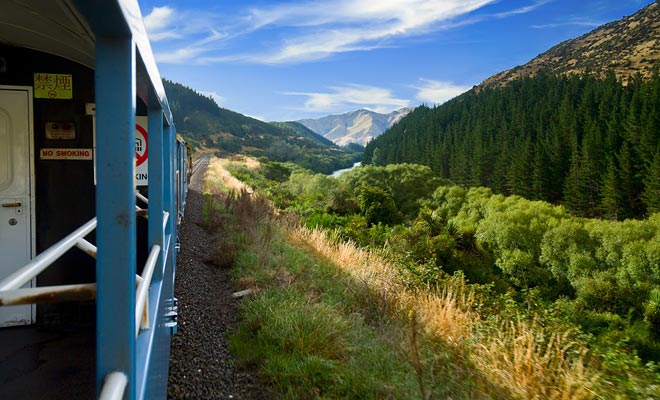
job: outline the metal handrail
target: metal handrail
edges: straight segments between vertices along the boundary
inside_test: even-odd
[[[92,244],[86,240],[85,239],[81,239],[76,243],[76,247],[77,247],[84,252],[91,256],[95,258],[97,257],[97,247]]]
[[[167,228],[167,226],[169,219],[169,212],[165,211],[163,211],[163,232],[166,232]]]
[[[64,285],[17,289],[0,291],[0,306],[53,303],[69,301],[90,301],[96,299],[97,287],[95,283],[90,283],[86,284],[82,284]]]
[[[141,329],[146,329],[149,327],[148,312],[145,317],[144,311],[147,301],[148,290],[150,286],[154,270],[159,257],[161,248],[159,245],[155,244],[152,247],[141,276],[143,280],[139,284],[136,291],[136,311],[135,315],[136,331],[136,337]],[[143,323],[139,323],[141,319]]]
[[[142,201],[146,204],[148,205],[148,198],[141,194],[140,192],[136,191],[136,197]]]
[[[110,373],[105,377],[103,386],[101,392],[99,396],[99,400],[118,400],[122,399],[126,388],[128,383],[128,378],[124,372],[115,371]]]
[[[95,217],[42,253],[27,264],[1,281],[0,282],[0,291],[17,289],[29,282],[70,249],[78,244],[80,240],[95,229],[97,225],[97,218]]]

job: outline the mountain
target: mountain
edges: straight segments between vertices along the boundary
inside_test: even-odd
[[[270,124],[274,126],[283,130],[287,134],[289,139],[298,138],[307,138],[324,145],[330,147],[337,147],[336,144],[315,132],[298,122],[292,121],[285,122],[270,122]]]
[[[617,77],[627,83],[629,77],[638,73],[647,78],[651,76],[655,65],[660,58],[660,4],[656,1],[632,15],[604,25],[580,37],[562,42],[523,65],[497,74],[484,81],[481,86],[502,86],[515,79],[535,75],[540,72],[566,75],[571,74],[581,74],[588,71],[603,77],[608,70],[612,69]]]
[[[434,108],[420,106],[366,146],[362,163],[380,165],[400,163],[415,163],[427,165],[440,176],[460,185],[489,187],[498,193],[519,195],[529,199],[542,200],[564,205],[575,215],[615,219],[642,218],[660,210],[660,99],[660,68],[648,69],[660,62],[660,52],[654,50],[659,42],[659,5],[655,2],[632,16],[606,25],[576,40],[562,43],[524,66],[495,76],[482,85]],[[614,62],[605,60],[623,60],[621,69],[609,68]],[[551,55],[563,52],[562,57]]]
[[[361,154],[352,150],[341,148],[325,138],[295,122],[275,123],[267,123],[218,106],[212,98],[205,96],[186,86],[164,79],[163,82],[178,132],[182,134],[187,141],[197,148],[213,149],[217,152],[227,154],[240,153],[267,157],[276,161],[292,161],[312,171],[329,174],[335,170],[348,167],[361,158]]]
[[[357,110],[349,113],[328,116],[316,119],[304,119],[297,121],[313,131],[341,146],[345,146],[351,143],[355,143],[364,145],[390,127],[411,111],[411,108],[403,108],[388,114],[383,114],[364,109]]]

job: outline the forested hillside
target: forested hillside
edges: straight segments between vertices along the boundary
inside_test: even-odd
[[[177,128],[184,137],[196,147],[206,147],[225,154],[242,153],[257,156],[267,156],[273,160],[291,161],[316,172],[329,173],[338,169],[349,167],[361,157],[361,153],[349,149],[341,148],[300,124],[294,122],[276,123],[267,123],[218,106],[212,98],[205,96],[186,86],[167,80],[163,80]]]
[[[520,195],[527,198],[562,203],[576,215],[622,219],[630,217],[641,217],[660,210],[660,153],[658,148],[660,127],[660,75],[657,70],[648,81],[637,75],[624,86],[611,70],[603,80],[588,74],[565,76],[543,75],[511,81],[506,87],[485,87],[478,91],[470,91],[436,108],[419,107],[385,133],[367,145],[364,162],[379,165],[410,162],[427,165],[440,176],[461,185],[489,187],[499,193]]]

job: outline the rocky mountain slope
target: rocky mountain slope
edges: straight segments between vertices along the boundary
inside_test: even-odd
[[[308,128],[339,145],[344,146],[350,143],[357,143],[363,146],[369,141],[379,135],[410,112],[411,108],[403,108],[388,114],[383,114],[364,109],[357,110],[349,113],[328,116],[316,119],[305,119],[297,121]]]
[[[535,75],[540,71],[559,74],[580,74],[586,71],[595,72],[602,76],[610,69],[614,70],[617,77],[625,82],[633,75],[639,73],[646,78],[651,76],[654,67],[660,59],[660,3],[656,1],[632,15],[604,25],[580,37],[562,42],[536,57],[526,64],[494,75],[483,82],[482,86],[502,86],[515,79]]]

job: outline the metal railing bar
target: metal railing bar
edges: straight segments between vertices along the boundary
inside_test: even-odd
[[[96,299],[97,286],[93,283],[88,284],[83,284],[65,285],[9,290],[0,292],[0,306],[22,305],[29,304],[41,304],[65,302],[76,301],[90,301]]]
[[[140,200],[144,202],[146,204],[148,204],[148,198],[143,195],[139,192],[136,192],[136,197]]]
[[[136,337],[140,329],[147,329],[149,326],[148,315],[147,313],[146,322],[143,313],[146,308],[147,296],[149,287],[151,284],[153,274],[161,249],[160,245],[153,245],[144,267],[142,275],[143,281],[138,286],[136,296],[136,312],[135,316],[136,328]]]
[[[143,218],[148,219],[148,211],[147,209],[143,209],[136,205],[135,207],[136,211],[136,216],[143,217]]]
[[[118,400],[122,399],[126,388],[128,383],[128,379],[125,373],[117,371],[116,372],[112,372],[106,375],[103,386],[101,392],[99,396],[99,400]]]
[[[95,258],[97,257],[97,247],[92,244],[86,240],[81,238],[76,244],[76,248],[77,247],[84,252],[91,256]]]
[[[26,284],[48,267],[56,260],[77,244],[79,240],[95,229],[97,224],[97,219],[95,217],[36,257],[29,263],[4,279],[0,283],[0,291],[17,289]]]
[[[66,302],[85,301],[96,300],[96,290],[97,286],[94,282],[89,284],[80,284],[51,286],[31,288],[25,288],[0,291],[0,307],[4,306],[34,304],[40,304]],[[136,289],[144,280],[142,277],[136,274]]]
[[[169,218],[169,212],[165,211],[163,211],[163,231],[166,232],[167,225]]]

